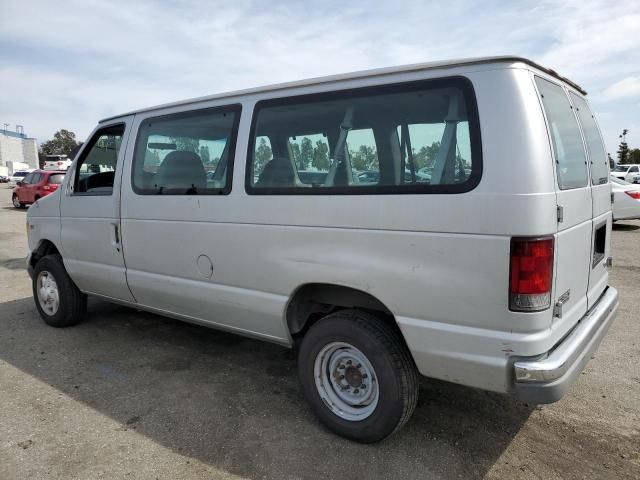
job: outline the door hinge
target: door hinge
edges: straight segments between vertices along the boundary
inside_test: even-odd
[[[562,223],[564,218],[564,210],[563,206],[558,205],[557,208],[557,221],[558,223]]]

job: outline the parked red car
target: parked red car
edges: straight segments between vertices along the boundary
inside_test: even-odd
[[[66,171],[47,171],[37,170],[26,175],[22,181],[19,181],[13,191],[12,200],[14,207],[19,208],[24,208],[26,204],[31,204],[43,197],[55,191],[63,181]]]

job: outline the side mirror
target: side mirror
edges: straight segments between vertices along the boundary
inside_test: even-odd
[[[16,181],[16,186],[23,186],[24,184],[24,182],[22,181],[18,181],[17,183]]]

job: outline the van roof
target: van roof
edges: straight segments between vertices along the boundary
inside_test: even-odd
[[[486,64],[499,62],[524,63],[548,74],[570,85],[584,95],[588,94],[582,87],[565,77],[561,76],[554,70],[546,68],[527,58],[516,56],[492,56],[488,57],[482,57],[409,64],[405,65],[364,70],[354,72],[324,76],[245,89],[183,100],[135,110],[123,114],[111,116],[100,120],[100,123],[125,116],[169,107],[186,105],[205,101],[280,90],[299,87],[323,84],[340,81],[406,72],[480,64]]]

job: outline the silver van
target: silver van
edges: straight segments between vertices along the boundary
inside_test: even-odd
[[[592,356],[612,322],[618,306],[618,292],[608,284],[612,216],[608,164],[598,127],[580,86],[528,60],[511,56],[414,65],[333,76],[217,95],[139,110],[102,120],[79,152],[61,188],[28,210],[29,267],[36,307],[47,324],[60,328],[78,323],[85,316],[87,295],[180,319],[297,348],[299,374],[307,399],[320,420],[334,432],[357,441],[374,443],[399,429],[410,418],[417,401],[420,375],[497,392],[511,393],[528,403],[550,403],[561,398]]]

